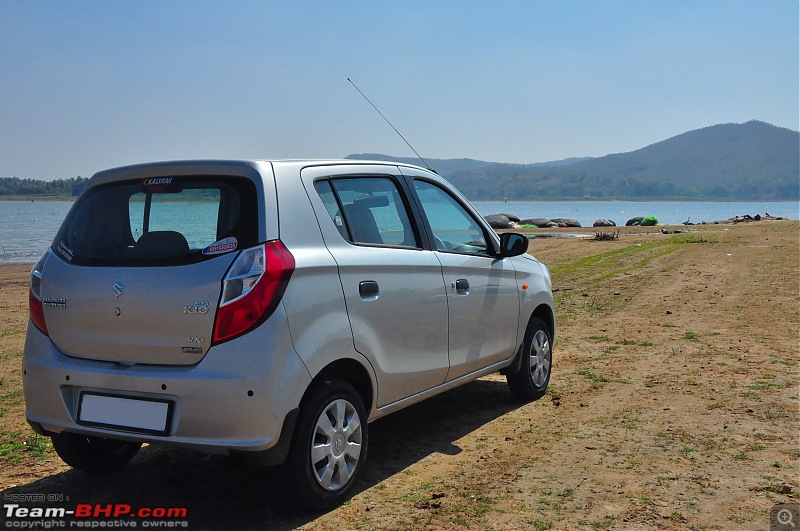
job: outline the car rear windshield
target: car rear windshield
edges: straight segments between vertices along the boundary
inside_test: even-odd
[[[80,198],[65,220],[51,247],[64,260],[77,265],[120,266],[150,266],[190,264],[218,255],[258,244],[256,189],[252,181],[243,178],[213,177],[160,177],[127,181],[120,181],[92,188]]]

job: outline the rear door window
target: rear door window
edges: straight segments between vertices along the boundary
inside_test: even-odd
[[[239,178],[165,178],[131,181],[120,181],[89,190],[71,211],[54,241],[53,250],[67,261],[82,265],[174,265],[198,262],[220,254],[255,245],[258,238],[256,192],[252,181]]]
[[[334,223],[344,239],[354,244],[419,248],[419,241],[411,223],[406,205],[396,183],[388,177],[368,177],[366,178],[343,178],[315,182],[315,187]]]

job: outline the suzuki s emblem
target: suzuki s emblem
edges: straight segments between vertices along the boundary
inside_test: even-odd
[[[123,295],[124,290],[124,286],[121,282],[117,282],[112,286],[112,290],[116,298],[118,298],[122,295]]]

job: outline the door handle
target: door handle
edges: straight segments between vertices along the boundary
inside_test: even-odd
[[[460,295],[469,295],[469,284],[468,280],[464,279],[457,279],[453,285],[456,291]]]
[[[363,281],[359,283],[359,294],[362,299],[367,301],[376,300],[379,295],[379,284],[375,281]]]

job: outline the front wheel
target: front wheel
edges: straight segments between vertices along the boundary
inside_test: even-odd
[[[323,510],[339,505],[352,493],[366,458],[368,439],[367,415],[361,398],[351,385],[341,380],[325,380],[312,390],[302,406],[296,427],[295,435],[289,455],[287,471],[294,489],[297,503],[313,510]]]
[[[513,374],[506,374],[507,382],[513,394],[521,400],[536,400],[545,394],[550,379],[552,359],[552,337],[548,327],[542,319],[533,316],[528,326],[520,355],[523,356],[520,370]]]
[[[63,461],[74,468],[89,473],[100,473],[113,471],[121,467],[133,458],[143,444],[69,433],[60,433],[51,435],[52,444],[56,452]]]

